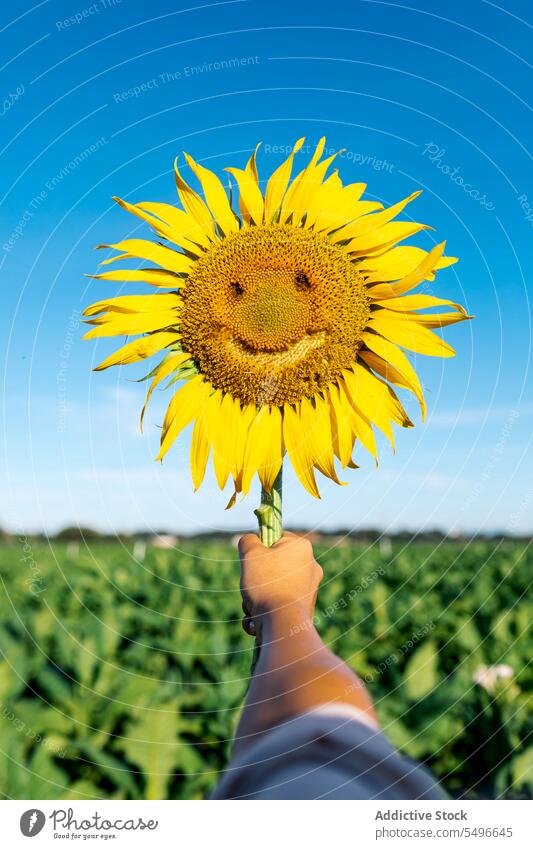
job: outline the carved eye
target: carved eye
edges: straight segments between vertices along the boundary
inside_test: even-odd
[[[296,289],[303,291],[309,290],[311,285],[308,276],[303,272],[297,272],[295,275]]]
[[[244,289],[242,285],[238,282],[234,281],[230,283],[230,285],[233,289],[235,294],[237,295],[241,295],[244,293]]]

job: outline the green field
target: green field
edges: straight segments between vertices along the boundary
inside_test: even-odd
[[[185,542],[177,552],[148,548],[143,563],[136,563],[128,546],[96,542],[78,548],[17,539],[0,547],[0,750],[0,796],[17,799],[140,798],[204,798],[225,762],[246,686],[252,645],[240,627],[239,567],[230,545]],[[386,733],[405,753],[427,762],[452,796],[528,798],[533,796],[532,679],[528,633],[533,616],[530,589],[533,553],[523,542],[394,544],[391,548],[360,544],[316,551],[326,574],[317,606],[317,626],[325,641],[367,681]],[[514,672],[490,692],[472,681],[474,673],[482,665],[507,664]]]

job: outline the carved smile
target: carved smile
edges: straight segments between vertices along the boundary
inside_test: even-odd
[[[283,368],[304,359],[310,352],[322,346],[326,339],[326,330],[310,332],[304,337],[279,350],[253,348],[242,340],[234,338],[226,339],[226,344],[238,355],[245,358],[249,358],[251,362],[269,365],[274,368]]]

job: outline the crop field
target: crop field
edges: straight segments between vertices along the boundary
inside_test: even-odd
[[[157,798],[194,799],[207,797],[224,765],[248,681],[253,641],[242,632],[238,561],[234,549],[227,544],[184,542],[175,551],[150,548],[136,561],[130,544],[93,542],[89,546],[16,540],[0,548],[0,796],[14,799]],[[323,638],[369,685],[384,731],[403,752],[428,764],[453,798],[531,798],[533,781],[531,638],[533,549],[522,542],[469,543],[356,544],[315,550],[326,574],[319,596],[316,623]]]

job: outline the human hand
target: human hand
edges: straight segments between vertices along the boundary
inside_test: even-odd
[[[246,534],[239,541],[239,552],[241,560],[241,588],[244,616],[243,629],[254,637],[258,623],[266,617],[290,614],[290,608],[298,608],[301,619],[302,614],[310,619],[313,618],[318,588],[324,572],[314,558],[312,547],[308,540],[286,531],[280,540],[271,547],[264,546],[255,534]]]

